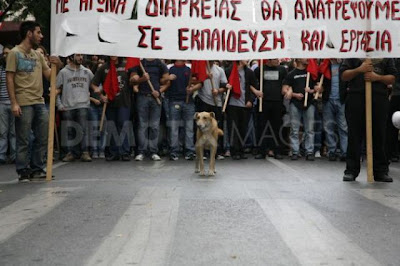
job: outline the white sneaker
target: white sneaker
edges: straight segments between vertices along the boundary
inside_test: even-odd
[[[226,158],[222,155],[217,155],[216,159],[219,160],[223,160]]]
[[[321,156],[320,151],[316,151],[318,152],[315,152],[315,158],[321,158]]]
[[[143,154],[139,154],[135,157],[135,161],[143,161],[144,157],[144,155]]]
[[[155,154],[154,153],[151,157],[152,160],[155,161],[160,161],[161,159],[159,155]]]
[[[98,157],[101,159],[104,159],[105,157],[105,156],[104,152],[100,152]]]

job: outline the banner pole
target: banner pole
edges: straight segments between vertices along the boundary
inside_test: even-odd
[[[323,73],[320,79],[319,86],[322,87],[323,85],[324,80],[324,76]],[[319,92],[316,92],[316,93],[314,97],[314,98],[316,101],[319,97],[320,96]]]
[[[263,86],[264,72],[263,61],[265,60],[261,59],[260,62],[260,89],[261,93],[263,90]],[[262,112],[263,110],[263,98],[261,97],[259,97],[259,112]]]
[[[50,92],[50,109],[48,127],[48,141],[47,156],[46,177],[46,181],[51,181],[52,179],[53,156],[54,146],[55,113],[56,91],[56,80],[57,68],[55,64],[51,64],[51,70],[50,83],[51,87]]]
[[[366,81],[365,84],[365,94],[366,128],[366,133],[367,167],[367,182],[372,183],[374,182],[373,173],[373,148],[372,127],[372,85],[371,81]],[[371,59],[367,58],[365,62],[371,63]]]
[[[310,80],[310,72],[307,72],[306,83],[306,88],[310,87],[309,86]],[[305,92],[304,105],[305,109],[307,107],[308,97],[308,92]]]
[[[147,80],[147,82],[150,87],[153,93],[155,91],[154,87],[150,80]],[[142,63],[140,61],[140,67],[144,75],[144,73],[146,73],[145,69],[144,68]],[[156,102],[160,105],[161,105],[161,102],[159,98],[157,98],[159,97],[155,98]]]

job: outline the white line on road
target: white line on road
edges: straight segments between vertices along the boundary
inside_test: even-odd
[[[49,212],[66,199],[68,192],[75,190],[79,188],[64,188],[54,187],[52,188],[43,188],[32,194],[27,195],[23,198],[0,210],[0,243],[1,243],[21,231],[35,221],[35,220]]]
[[[179,206],[180,188],[167,188],[147,187],[140,190],[128,208],[110,234],[106,238],[94,255],[88,261],[86,265],[164,265],[169,257],[175,231]]]
[[[389,189],[375,189],[369,188],[371,189],[355,189],[355,191],[366,198],[374,201],[379,203],[383,205],[394,209],[400,211],[400,193]]]
[[[326,218],[306,202],[297,199],[293,200],[285,200],[279,199],[275,200],[267,199],[259,199],[258,202],[287,245],[292,251],[302,265],[381,265],[373,257],[363,250],[343,233],[335,228]]]
[[[288,165],[288,164],[282,162],[276,159],[268,158],[267,157],[267,161],[273,164],[285,172],[286,176],[290,176],[294,177],[299,180],[306,182],[313,182],[315,181],[307,177],[307,175],[301,175],[298,170],[296,170]]]

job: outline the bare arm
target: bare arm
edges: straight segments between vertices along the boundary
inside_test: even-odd
[[[9,96],[11,103],[11,109],[14,116],[18,117],[23,114],[22,113],[21,109],[16,99],[15,92],[14,81],[15,73],[13,72],[6,72],[6,82]]]

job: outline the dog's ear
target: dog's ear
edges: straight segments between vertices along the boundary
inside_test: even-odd
[[[194,115],[194,120],[196,120],[198,118],[198,114],[200,113],[196,112]]]
[[[215,118],[215,113],[214,112],[210,112],[210,116],[213,118]]]

